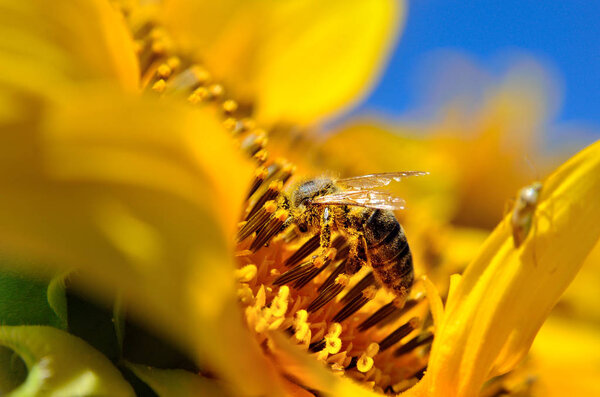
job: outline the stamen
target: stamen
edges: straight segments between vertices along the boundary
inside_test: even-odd
[[[270,218],[265,227],[260,230],[257,235],[255,239],[250,246],[250,250],[254,252],[264,245],[274,236],[281,231],[281,228],[289,216],[289,212],[284,209],[280,209]]]
[[[274,280],[272,284],[277,286],[287,284],[291,282],[299,279],[305,276],[311,272],[315,268],[312,262],[310,261],[297,265],[291,269],[284,273]]]
[[[416,317],[412,317],[409,321],[398,328],[385,338],[379,343],[380,348],[380,352],[383,352],[409,334],[420,325],[420,320]]]
[[[373,366],[374,362],[373,357],[378,354],[380,348],[377,343],[371,343],[367,348],[365,352],[357,359],[356,364],[358,371],[365,373],[369,371]]]
[[[260,165],[264,164],[268,158],[268,151],[265,149],[261,149],[252,156],[253,159]]]
[[[398,357],[408,353],[420,346],[431,343],[433,341],[434,335],[431,331],[425,331],[412,339],[403,345],[394,352],[394,356]]]
[[[235,274],[236,279],[240,282],[247,283],[254,279],[255,278],[257,273],[257,269],[256,265],[252,264],[249,264],[240,269],[236,269]]]
[[[377,291],[377,286],[368,286],[362,293],[362,294],[357,296],[349,302],[333,317],[332,321],[340,323],[349,317],[361,308],[368,302],[374,298]]]
[[[268,173],[268,172],[267,168],[261,166],[256,169],[254,175],[254,179],[251,185],[251,187],[246,198],[246,200],[250,198],[256,191],[258,189],[265,179]]]
[[[305,258],[319,247],[320,243],[320,234],[316,234],[309,239],[297,250],[284,262],[284,265],[288,267],[295,265]]]
[[[250,219],[267,201],[274,200],[281,192],[283,186],[280,181],[274,181],[269,184],[269,186],[266,191],[258,200],[254,205],[246,217],[246,220]]]
[[[246,152],[250,156],[254,156],[258,152],[263,149],[266,145],[268,140],[264,131],[259,131],[261,132],[254,133],[250,135],[245,138],[241,145],[241,149]]]
[[[184,94],[192,92],[197,88],[206,84],[211,78],[210,73],[202,67],[198,65],[193,65],[173,77],[172,78],[169,83],[167,92],[170,94]]]
[[[316,291],[321,292],[332,285],[340,274],[342,274],[345,269],[346,261],[345,259],[343,262],[339,264],[323,283]]]
[[[237,111],[238,107],[238,106],[237,102],[231,99],[230,99],[223,101],[222,108],[223,110],[226,115],[231,115]]]
[[[160,94],[164,93],[164,92],[166,88],[166,81],[163,79],[158,79],[152,86],[152,90],[157,93]]]
[[[373,273],[370,272],[362,279],[342,298],[342,302],[346,303],[352,300],[361,294],[362,290],[371,285],[374,284],[375,280]]]
[[[393,313],[401,307],[404,303],[403,299],[396,298],[387,304],[383,306],[370,316],[361,323],[358,327],[359,331],[363,332],[369,329]]]
[[[330,286],[322,291],[309,305],[307,309],[308,312],[314,312],[320,309],[334,298],[347,286],[349,281],[349,277],[345,275],[341,274],[336,278],[334,283]]]
[[[277,206],[275,202],[271,200],[266,202],[258,212],[247,221],[243,226],[238,233],[237,241],[240,242],[244,240],[253,233],[257,231],[262,228],[277,209]]]

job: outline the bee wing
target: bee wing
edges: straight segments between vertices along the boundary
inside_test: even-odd
[[[357,206],[376,209],[389,210],[405,209],[405,201],[401,198],[394,196],[387,192],[374,190],[348,190],[316,197],[312,202],[312,204],[321,205],[342,205]]]
[[[386,186],[393,181],[399,181],[403,178],[414,176],[428,175],[430,172],[414,171],[406,171],[400,172],[379,173],[347,178],[337,180],[337,182],[351,189],[371,189]]]

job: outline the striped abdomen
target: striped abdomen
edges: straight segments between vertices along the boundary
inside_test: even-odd
[[[398,296],[402,297],[407,295],[413,283],[414,277],[412,255],[402,227],[392,212],[383,210],[373,210],[364,224],[364,232],[368,254],[376,279],[386,288],[392,291]]]

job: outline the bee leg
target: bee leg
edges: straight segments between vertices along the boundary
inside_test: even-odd
[[[350,248],[348,256],[345,267],[345,273],[348,275],[352,275],[358,272],[362,266],[367,263],[366,249],[366,245],[363,234],[357,231],[353,230],[349,231],[350,237],[348,241]]]
[[[332,226],[334,222],[333,211],[329,207],[325,207],[322,214],[321,218],[320,227],[320,242],[321,252],[324,253],[331,246],[332,236]]]

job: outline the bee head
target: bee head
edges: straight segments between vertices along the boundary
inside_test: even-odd
[[[291,196],[291,200],[294,207],[303,210],[309,206],[314,198],[330,193],[336,190],[333,181],[328,178],[318,178],[306,181],[300,184],[293,192]]]

